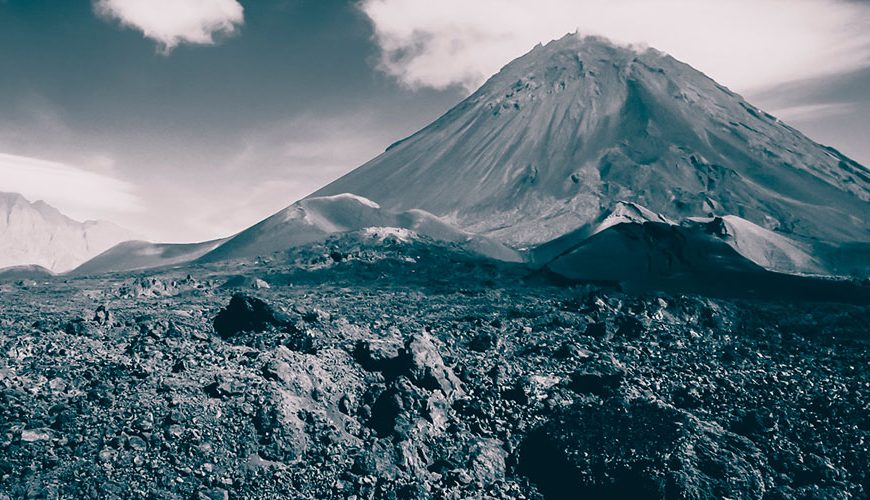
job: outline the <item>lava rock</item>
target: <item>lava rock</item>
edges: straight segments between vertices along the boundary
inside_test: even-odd
[[[641,320],[634,316],[623,316],[618,319],[617,326],[616,335],[623,338],[630,339],[636,339],[641,337],[645,333],[646,328]]]
[[[21,441],[24,442],[29,443],[41,441],[46,441],[51,439],[51,432],[47,429],[29,429],[21,431]]]
[[[491,331],[484,331],[476,335],[469,344],[469,346],[473,351],[484,352],[494,349],[498,349],[501,344],[501,335]]]
[[[222,488],[213,488],[198,492],[198,500],[228,500],[229,496],[228,491]]]
[[[233,276],[226,281],[220,288],[225,289],[237,288],[240,289],[252,289],[256,290],[271,289],[270,285],[264,279],[244,276]]]
[[[474,442],[470,448],[469,453],[470,460],[466,467],[467,470],[475,484],[479,486],[484,486],[503,479],[505,474],[506,466],[507,453],[502,442],[496,439],[488,439],[482,438]]]
[[[209,396],[213,398],[224,399],[229,397],[241,395],[245,392],[240,385],[229,382],[216,381],[203,387],[203,391]]]
[[[367,339],[359,341],[356,346],[353,354],[356,361],[366,370],[381,372],[389,379],[395,378],[402,370],[404,360],[402,355],[404,346],[400,338],[390,338],[388,339]]]
[[[608,325],[604,322],[596,322],[594,323],[589,323],[586,327],[584,331],[584,335],[597,338],[603,338],[608,337],[609,333]]]
[[[419,335],[414,337],[406,344],[404,354],[406,358],[409,378],[417,385],[431,390],[440,389],[447,397],[464,394],[459,380],[450,368],[446,366],[430,334],[424,331]]]
[[[533,481],[547,499],[589,498],[761,498],[765,489],[762,472],[763,460],[760,452],[751,441],[723,429],[717,425],[701,421],[684,412],[657,402],[642,400],[626,402],[613,398],[601,405],[576,404],[528,435],[520,448],[519,470]]]
[[[79,336],[88,334],[90,328],[87,322],[82,318],[76,318],[66,323],[64,327],[64,332],[70,335],[75,335]]]
[[[263,300],[240,293],[236,293],[232,297],[228,306],[215,317],[213,325],[215,330],[222,338],[226,339],[244,332],[261,332],[271,329],[278,329],[284,331],[294,331],[293,323],[287,315],[276,310]]]
[[[613,361],[608,361],[604,362],[598,361],[587,364],[571,374],[568,387],[574,391],[581,394],[592,394],[603,396],[609,394],[619,387],[625,374],[625,370]]]
[[[111,312],[107,310],[106,305],[100,305],[95,311],[92,321],[102,326],[103,325],[111,324],[113,321],[113,316]]]

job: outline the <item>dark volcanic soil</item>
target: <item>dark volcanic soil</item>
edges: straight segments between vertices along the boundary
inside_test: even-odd
[[[253,263],[172,270],[134,277],[127,276],[2,285],[0,329],[0,498],[548,498],[866,498],[870,490],[868,336],[870,305],[752,302],[669,295],[632,296],[591,286],[564,287],[522,278],[521,272],[456,257],[425,268],[426,258],[361,259],[323,248],[322,255],[300,264]],[[244,289],[220,286],[237,274],[232,283]]]

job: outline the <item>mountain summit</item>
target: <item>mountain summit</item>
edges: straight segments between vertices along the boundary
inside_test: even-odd
[[[641,50],[618,46],[600,38],[570,35],[531,51],[503,68],[477,91],[426,128],[388,148],[385,153],[314,193],[315,197],[351,192],[370,199],[391,210],[423,209],[452,222],[467,231],[482,234],[517,247],[533,246],[602,220],[620,201],[635,203],[672,219],[735,215],[761,227],[807,242],[869,242],[868,205],[870,198],[870,171],[833,149],[818,144],[682,62],[653,49]]]

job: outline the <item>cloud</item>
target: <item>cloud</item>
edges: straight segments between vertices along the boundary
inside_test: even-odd
[[[373,24],[375,40],[381,49],[380,68],[411,88],[428,87],[441,89],[457,85],[471,91],[506,64],[540,42],[545,43],[571,32],[601,35],[623,44],[648,44],[690,64],[725,85],[741,91],[756,89],[790,81],[851,71],[870,65],[870,3],[834,0],[524,0],[362,0],[360,8]]]
[[[70,165],[23,156],[0,153],[0,191],[19,193],[31,200],[44,200],[68,216],[78,220],[110,217],[118,212],[132,212],[141,210],[140,200],[134,193],[133,186],[125,182],[105,175],[92,172]]]
[[[849,103],[821,103],[797,105],[778,109],[773,109],[770,113],[784,121],[791,122],[800,122],[847,114],[853,111],[854,106]]]
[[[117,20],[124,26],[136,29],[142,32],[145,37],[156,41],[162,53],[167,53],[180,44],[185,43],[203,45],[215,44],[214,38],[216,34],[233,35],[244,22],[243,7],[235,0],[94,0],[94,11],[102,18]]]

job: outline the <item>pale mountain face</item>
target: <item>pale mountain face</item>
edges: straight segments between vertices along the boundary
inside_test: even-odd
[[[133,237],[132,233],[110,223],[101,221],[78,222],[67,217],[51,206],[41,201],[31,203],[19,194],[11,193],[0,193],[0,268],[22,265],[38,265],[55,272],[64,272],[71,269],[122,241],[128,240]]]
[[[570,35],[533,51],[509,64],[480,89],[428,127],[388,149],[385,153],[312,195],[319,196],[350,192],[364,196],[392,210],[422,209],[452,221],[465,230],[484,234],[515,246],[533,246],[599,220],[621,201],[633,202],[677,221],[691,216],[735,215],[798,240],[837,242],[870,241],[870,227],[867,220],[870,195],[870,172],[832,149],[817,144],[685,64],[651,49],[639,52],[597,39]]]

